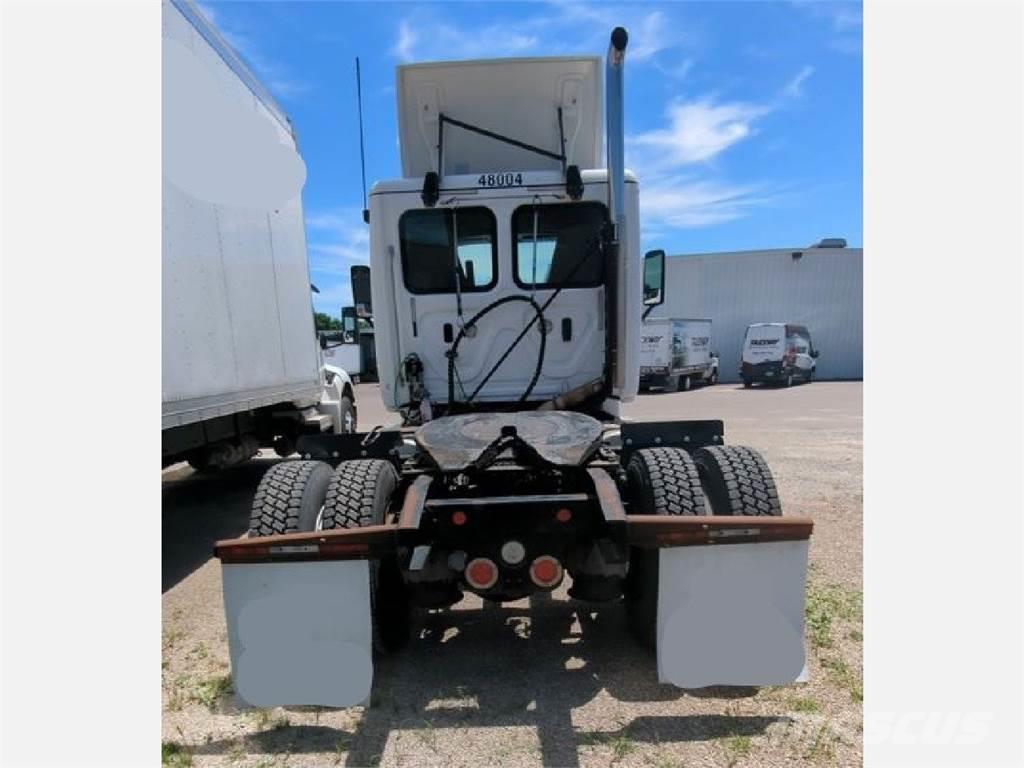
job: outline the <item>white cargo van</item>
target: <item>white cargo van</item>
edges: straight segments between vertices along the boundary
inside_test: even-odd
[[[693,383],[716,383],[718,375],[718,358],[711,350],[711,319],[685,319],[674,318],[646,320],[642,324],[640,352],[640,389],[660,387],[668,391],[688,390]]]
[[[743,345],[740,375],[745,387],[750,387],[756,382],[784,384],[789,387],[796,381],[812,381],[814,376],[819,352],[813,348],[809,332],[805,326],[787,323],[756,323],[748,326]]]

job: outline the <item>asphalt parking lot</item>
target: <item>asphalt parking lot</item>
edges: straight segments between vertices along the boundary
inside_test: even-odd
[[[486,765],[539,766],[848,765],[861,763],[862,590],[862,383],[818,382],[789,389],[751,389],[728,383],[683,393],[644,395],[627,408],[628,419],[719,418],[725,422],[727,442],[760,449],[775,474],[785,514],[813,517],[807,624],[810,682],[786,688],[717,688],[686,692],[657,683],[654,658],[631,642],[620,605],[594,606],[569,600],[564,586],[549,596],[486,608],[473,596],[449,610],[425,614],[417,637],[403,653],[377,661],[371,707],[252,710],[239,707],[231,692],[218,563],[210,557],[213,541],[245,532],[250,501],[261,474],[278,459],[262,458],[218,475],[199,476],[182,464],[163,471],[163,753],[165,765],[298,766],[471,766]],[[365,384],[356,392],[361,430],[393,420],[381,407],[375,385]]]

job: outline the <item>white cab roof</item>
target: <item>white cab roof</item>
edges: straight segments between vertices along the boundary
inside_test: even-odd
[[[562,123],[567,161],[585,170],[604,166],[601,155],[603,139],[601,58],[597,57],[560,57],[458,61],[408,65],[397,67],[397,92],[403,177],[421,177],[428,171],[437,171],[439,114],[558,154],[560,150],[558,107],[562,107]],[[561,162],[448,124],[444,125],[443,175],[510,171],[561,170]]]

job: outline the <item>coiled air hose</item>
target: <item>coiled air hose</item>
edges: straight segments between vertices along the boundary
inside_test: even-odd
[[[466,329],[474,326],[482,317],[498,307],[513,301],[521,301],[529,303],[535,311],[535,316],[525,327],[488,372],[464,403],[470,403],[535,323],[540,319],[541,339],[536,366],[531,381],[518,402],[525,402],[538,381],[543,365],[546,348],[546,325],[542,309],[531,296],[519,295],[511,295],[499,299],[485,306],[470,318],[459,331],[451,347],[447,353],[448,361],[448,401],[450,406],[455,403],[454,381],[455,361],[459,344],[466,335]]]

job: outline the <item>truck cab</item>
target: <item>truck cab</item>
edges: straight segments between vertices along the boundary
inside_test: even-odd
[[[631,173],[623,173],[623,238],[612,256],[607,244],[615,215],[609,209],[609,178],[601,158],[600,61],[598,57],[440,63],[400,67],[398,73],[403,179],[376,183],[371,192],[369,209],[372,292],[381,393],[386,406],[416,421],[420,410],[436,415],[459,412],[485,403],[494,408],[535,405],[572,394],[592,412],[612,419],[636,393],[637,345],[641,305],[638,184]]]

